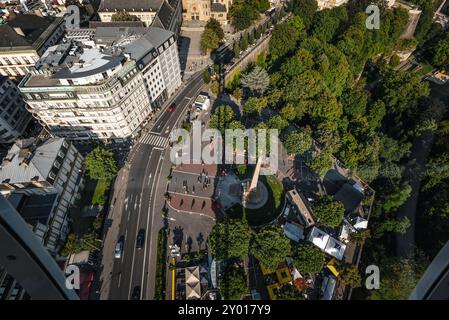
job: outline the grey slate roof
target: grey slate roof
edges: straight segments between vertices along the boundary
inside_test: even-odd
[[[136,11],[141,11],[142,8],[144,12],[145,11],[157,11],[161,5],[164,0],[102,0],[99,7],[98,11],[100,12],[120,10],[133,11],[133,9]]]
[[[116,27],[100,26],[95,29],[94,39],[97,44],[103,44],[109,46],[121,39],[131,35],[136,35],[143,34],[147,31],[147,27]]]
[[[20,36],[15,32],[13,28],[7,25],[1,25],[0,28],[0,48],[6,49],[5,48],[17,47],[30,48],[31,50],[31,44],[27,42],[25,38],[21,36]]]
[[[220,3],[212,3],[211,6],[211,11],[214,12],[226,12],[226,6],[224,4]]]
[[[30,150],[32,139],[24,140],[18,140],[11,148],[1,164],[0,175],[0,184],[7,181],[10,183],[27,183],[36,178],[39,181],[43,181],[47,179],[59,151],[64,141],[62,138],[50,138],[37,147],[34,152],[28,165],[22,163],[27,154],[27,149]]]
[[[121,21],[109,22],[93,21],[89,21],[89,28],[111,27],[145,27],[145,24],[141,21]]]
[[[173,32],[159,28],[151,27],[152,28],[147,28],[147,32],[140,38],[132,42],[125,47],[125,52],[131,55],[131,59],[132,58],[136,60],[139,60],[147,54],[150,50],[157,48],[170,38],[173,34]]]
[[[15,48],[20,49],[31,49],[33,48],[37,50],[41,47],[63,20],[62,16],[58,18],[48,17],[42,17],[32,14],[19,14],[5,25],[0,26],[0,48],[7,49]],[[25,36],[19,35],[13,28],[20,28]]]
[[[167,1],[164,1],[161,6],[158,12],[157,16],[161,23],[163,27],[164,28],[169,30],[170,26],[175,10]]]

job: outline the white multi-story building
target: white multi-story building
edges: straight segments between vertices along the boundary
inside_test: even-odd
[[[10,78],[20,78],[27,74],[28,70],[35,65],[41,55],[51,46],[56,45],[64,33],[63,18],[42,17],[32,14],[19,14],[13,19],[9,20],[7,24],[0,25],[0,75],[6,76]]]
[[[40,122],[58,136],[74,139],[113,139],[117,141],[133,137],[140,129],[140,125],[155,107],[160,107],[181,84],[181,78],[178,54],[174,33],[169,31],[157,28],[98,28],[93,31],[93,40],[82,43],[70,40],[60,45],[49,48],[32,72],[21,81],[19,88],[23,94],[29,110]]]
[[[82,181],[82,169],[83,157],[71,143],[61,138],[49,138],[37,139],[33,138],[24,140],[18,140],[11,148],[1,164],[0,169],[0,194],[7,198],[21,215],[43,244],[52,254],[56,254],[67,237],[69,224],[68,209],[74,202]]]
[[[6,144],[14,142],[25,130],[32,117],[30,113],[25,109],[25,104],[19,91],[13,82],[6,77],[0,76],[0,144]]]

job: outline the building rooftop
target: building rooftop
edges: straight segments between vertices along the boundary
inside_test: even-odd
[[[18,140],[11,148],[1,164],[0,169],[0,183],[27,183],[33,180],[38,181],[42,181],[46,180],[58,155],[58,153],[64,141],[62,138],[50,138],[37,144],[34,144],[35,139],[33,137],[32,139]]]
[[[11,26],[7,25],[0,25],[0,34],[2,35],[0,38],[0,48],[27,48],[31,49],[31,44],[23,37],[17,34]]]
[[[116,72],[120,66],[125,64],[127,57],[137,61],[147,56],[152,59],[158,55],[156,49],[173,36],[172,32],[160,28],[128,27],[100,27],[95,30],[94,39],[82,42],[71,39],[56,46],[50,47],[36,64],[35,68],[21,83],[20,87],[49,87],[65,85],[88,85],[102,82]],[[152,50],[153,54],[149,55]]]
[[[8,201],[13,205],[27,223],[34,226],[39,223],[46,225],[51,214],[57,199],[59,193],[45,194],[34,194],[28,195],[23,193],[15,192],[7,197]]]
[[[297,207],[297,211],[299,211],[299,214],[301,222],[307,227],[314,226],[315,222],[313,218],[313,213],[311,208],[307,201],[302,194],[297,191],[297,190],[294,189],[287,192],[287,196],[293,204]]]
[[[57,72],[53,76],[53,78],[60,79],[66,79],[85,78],[85,77],[105,72],[108,70],[115,68],[121,65],[121,64],[124,59],[124,57],[120,55],[116,56],[112,56],[107,54],[103,54],[99,49],[95,48],[86,48],[79,56],[79,60],[71,66],[62,68]]]
[[[215,2],[211,4],[211,11],[214,12],[221,12],[225,13],[226,11],[226,6],[224,4]]]
[[[124,51],[130,55],[132,59],[136,60],[140,60],[152,50],[157,48],[170,38],[173,34],[172,32],[159,28],[147,28],[147,32],[141,37],[132,42],[125,46]]]
[[[0,25],[0,33],[3,37],[0,37],[0,48],[25,48],[29,49],[33,48],[38,49],[52,33],[59,23],[62,22],[62,18],[42,17],[32,14],[18,14],[5,25]]]
[[[153,23],[153,26],[158,27],[160,25],[155,25],[157,24],[157,19],[160,24],[161,24],[160,27],[165,29],[169,29],[172,19],[174,15],[177,3],[176,4],[173,0],[172,2],[174,6],[173,6],[166,1],[163,1],[156,17],[156,19]]]
[[[121,21],[109,22],[93,21],[89,21],[89,28],[109,27],[145,27],[145,24],[141,21]]]
[[[121,0],[102,0],[99,7],[98,11],[100,12],[121,10],[130,11],[157,11],[161,5],[164,0],[129,0],[125,1]]]

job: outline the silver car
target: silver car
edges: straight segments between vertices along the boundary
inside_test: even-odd
[[[117,241],[115,249],[115,258],[119,259],[120,258],[121,258],[123,247],[123,243],[124,241],[123,236]]]

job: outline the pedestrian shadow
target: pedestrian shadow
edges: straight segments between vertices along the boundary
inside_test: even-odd
[[[173,229],[173,243],[179,247],[181,247],[183,240],[184,235],[183,228],[179,226]]]

